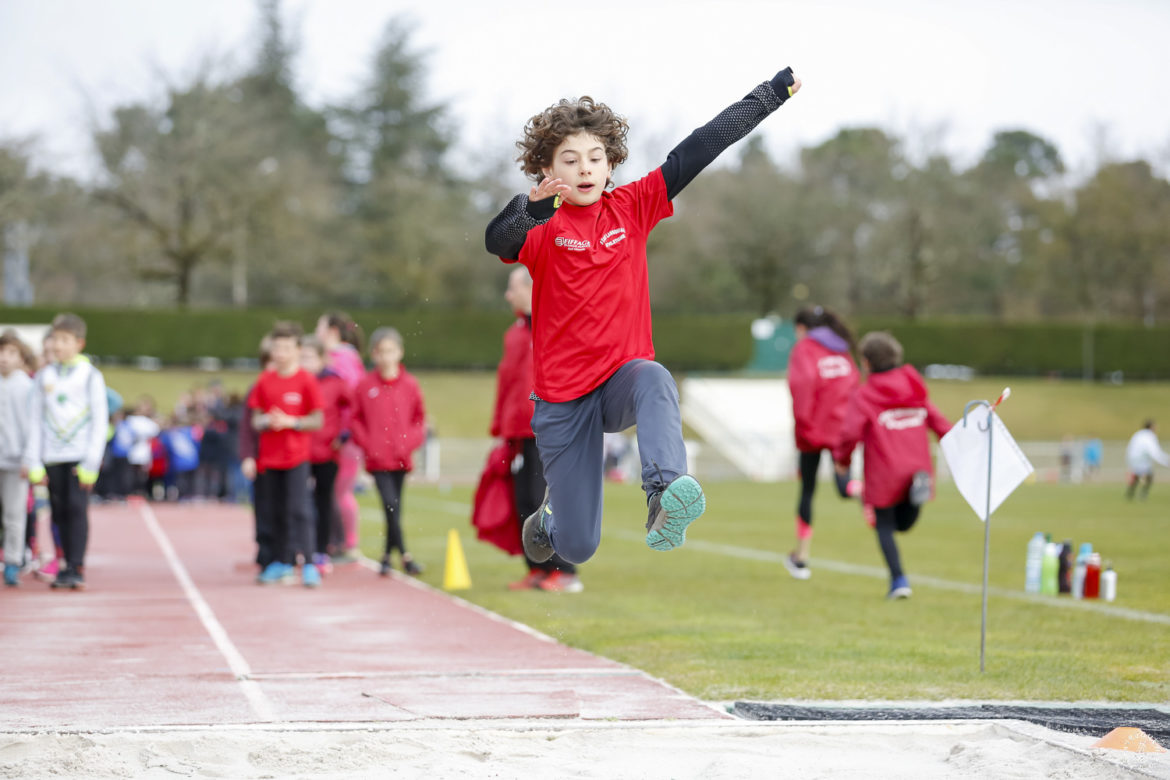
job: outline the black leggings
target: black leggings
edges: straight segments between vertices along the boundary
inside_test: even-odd
[[[811,526],[812,522],[812,499],[815,491],[817,474],[821,457],[822,451],[818,450],[814,452],[799,452],[799,466],[801,483],[797,514],[805,523]]]
[[[539,508],[544,499],[546,484],[535,438],[522,439],[521,453],[512,465],[515,501],[519,517],[519,526],[522,530],[524,520]],[[573,575],[577,572],[576,566],[555,555],[547,561],[538,564],[524,556],[530,570],[534,569],[550,572],[559,569]]]
[[[905,501],[899,504],[874,510],[879,545],[890,571],[891,581],[903,575],[899,553],[894,536],[895,532],[905,532],[914,526],[919,516],[920,507]]]
[[[316,513],[316,553],[327,554],[331,538],[334,522],[337,511],[334,490],[339,467],[336,461],[310,464],[314,483],[313,497]]]
[[[801,491],[797,509],[797,514],[807,525],[812,526],[812,499],[815,491],[818,472],[822,454],[822,449],[811,452],[799,452],[799,467],[801,482]],[[848,489],[848,477],[835,476],[836,488],[841,498],[849,498]]]
[[[383,560],[388,561],[392,551],[397,548],[402,556],[407,554],[401,520],[402,506],[402,493],[406,471],[373,471],[372,474],[383,504],[386,521],[386,536]]]

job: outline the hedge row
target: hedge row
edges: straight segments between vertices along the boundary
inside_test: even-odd
[[[103,358],[128,361],[142,355],[155,356],[168,365],[189,365],[199,357],[211,356],[226,361],[255,357],[259,339],[278,319],[295,320],[311,331],[320,310],[138,310],[72,309],[86,320],[89,329],[87,351]],[[1002,324],[987,322],[914,322],[860,319],[855,324],[859,334],[872,329],[888,329],[903,343],[908,361],[920,366],[932,363],[963,364],[985,374],[1059,374],[1075,378],[1083,374],[1087,331],[1079,324]],[[414,311],[370,311],[352,312],[367,334],[380,325],[392,325],[404,333],[409,366],[417,368],[481,368],[494,366],[499,358],[502,333],[511,321],[507,312],[451,311],[432,308]],[[735,371],[747,366],[753,352],[749,315],[658,315],[653,323],[658,359],[673,369],[688,371]],[[1099,325],[1089,333],[1095,376],[1121,370],[1130,378],[1170,378],[1170,327],[1148,328],[1119,325]],[[0,308],[0,322],[16,324],[48,323],[58,310],[44,307]]]

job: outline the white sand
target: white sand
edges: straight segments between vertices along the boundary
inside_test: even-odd
[[[1170,754],[1137,754],[1089,748],[1095,739],[1064,734],[1017,721],[906,723],[627,723],[439,721],[375,729],[368,724],[309,724],[76,733],[0,733],[0,778],[110,777],[115,778],[379,778],[386,777],[469,778],[737,778],[768,777],[835,778],[1075,778],[1170,777]]]

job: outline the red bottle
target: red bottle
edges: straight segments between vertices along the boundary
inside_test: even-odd
[[[1099,553],[1094,553],[1089,556],[1086,564],[1086,568],[1084,586],[1084,598],[1089,599],[1099,599],[1101,566],[1101,559]]]

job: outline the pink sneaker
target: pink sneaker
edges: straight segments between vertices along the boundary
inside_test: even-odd
[[[39,579],[46,581],[54,582],[61,568],[58,559],[53,559],[43,565],[33,574]]]

